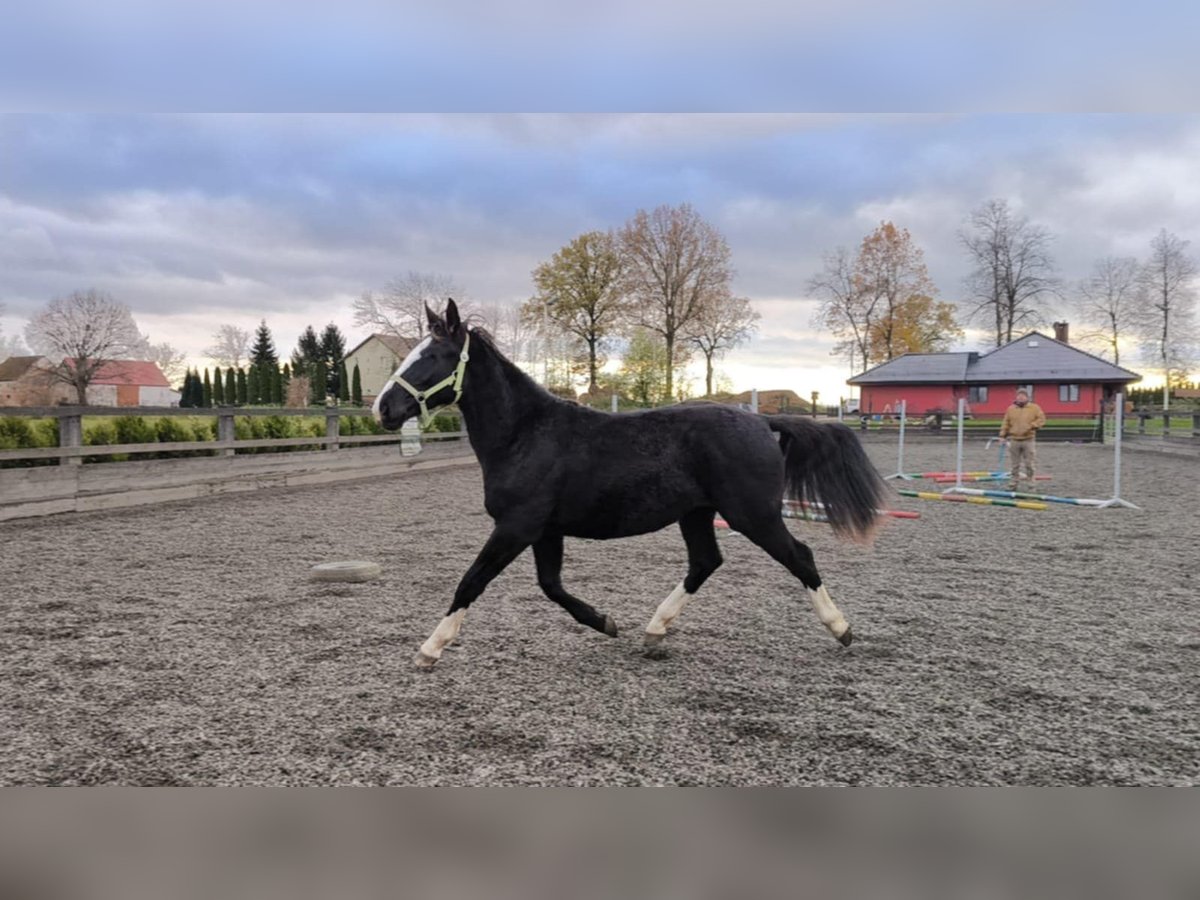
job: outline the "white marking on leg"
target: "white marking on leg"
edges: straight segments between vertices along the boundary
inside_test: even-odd
[[[646,628],[646,633],[660,636],[665,634],[667,629],[679,615],[685,605],[692,595],[686,592],[682,580],[660,605]]]
[[[809,596],[815,611],[819,619],[830,631],[835,638],[841,638],[849,628],[848,623],[840,611],[833,602],[823,584],[814,591],[809,590]]]
[[[467,610],[464,608],[444,617],[437,627],[420,649],[421,654],[433,660],[440,659],[443,649],[457,637]]]

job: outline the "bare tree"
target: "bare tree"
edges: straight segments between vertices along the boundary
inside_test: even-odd
[[[985,321],[995,327],[995,347],[1012,341],[1017,328],[1039,325],[1043,318],[1039,304],[1045,297],[1056,295],[1058,287],[1054,264],[1049,252],[1051,237],[1048,231],[1009,211],[1007,201],[994,199],[982,205],[971,214],[969,231],[960,231],[959,238],[975,266],[967,281],[976,304],[967,317]]]
[[[855,273],[855,261],[843,246],[823,257],[823,270],[808,281],[808,289],[818,296],[820,304],[814,318],[814,324],[828,329],[840,341],[834,346],[833,355],[848,357],[851,373],[863,371],[868,367],[871,343],[879,297],[866,291]],[[856,367],[856,360],[861,361],[861,369]]]
[[[175,383],[184,372],[185,354],[166,342],[154,344],[147,341],[141,352],[131,357],[149,360],[155,362],[168,380]]]
[[[241,368],[243,361],[248,359],[251,336],[250,331],[228,324],[222,324],[213,335],[213,344],[203,351],[205,356],[211,359],[218,365],[228,368]]]
[[[633,323],[658,334],[664,341],[668,363],[665,391],[667,396],[674,396],[674,369],[686,362],[689,346],[687,339],[707,304],[728,293],[731,278],[730,251],[725,238],[712,226],[703,220],[688,203],[677,207],[661,206],[649,213],[639,210],[619,232],[618,239],[623,265],[623,290],[631,300],[630,315]]]
[[[579,236],[556,252],[550,261],[541,264],[532,272],[537,293],[522,306],[525,324],[539,331],[553,329],[582,344],[587,357],[588,394],[597,391],[598,372],[604,366],[608,341],[623,323],[627,306],[621,283],[622,266],[615,239],[611,233],[592,231]],[[551,335],[543,333],[541,338],[548,342]]]
[[[517,363],[528,362],[532,359],[536,337],[523,318],[520,305],[513,303],[507,304],[496,303],[481,305],[476,313],[483,325],[488,329],[497,345],[505,355]]]
[[[12,356],[21,356],[28,355],[28,350],[18,335],[5,336],[0,332],[0,362]],[[0,315],[3,315],[5,307],[0,303]]]
[[[762,316],[752,308],[749,298],[727,295],[707,304],[695,324],[688,340],[698,348],[704,357],[706,365],[705,396],[713,396],[714,359],[719,358],[727,351],[748,341],[757,328],[757,323]]]
[[[118,302],[106,293],[91,289],[52,300],[45,309],[31,319],[25,329],[25,338],[30,347],[42,355],[64,357],[54,370],[54,377],[75,388],[79,405],[87,405],[86,390],[102,366],[115,360],[135,358],[145,351],[147,341],[139,331],[128,306]]]
[[[1095,262],[1091,276],[1078,283],[1074,305],[1084,326],[1079,338],[1086,342],[1095,342],[1104,348],[1101,352],[1106,354],[1111,351],[1114,364],[1120,364],[1120,339],[1133,329],[1142,306],[1139,281],[1140,269],[1136,258],[1108,256]]]
[[[1196,296],[1193,281],[1197,274],[1196,262],[1185,251],[1190,243],[1163,229],[1151,242],[1151,256],[1141,269],[1140,284],[1144,291],[1145,302],[1142,318],[1142,331],[1148,351],[1164,373],[1163,410],[1169,409],[1169,397],[1173,374],[1186,369],[1195,351],[1194,343],[1196,339],[1194,312]]]
[[[410,271],[404,275],[390,281],[380,293],[366,291],[353,304],[354,325],[366,326],[383,333],[403,338],[424,338],[427,330],[426,305],[439,311],[450,297],[460,299],[462,294],[451,277],[439,274]]]

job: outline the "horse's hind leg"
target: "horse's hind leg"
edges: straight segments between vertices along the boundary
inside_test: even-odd
[[[815,565],[814,557],[809,547],[795,538],[787,528],[782,519],[772,516],[753,522],[730,522],[731,527],[736,528],[785,567],[805,585],[815,611],[821,621],[841,644],[848,646],[854,637],[845,618],[829,596]]]
[[[576,621],[613,637],[618,635],[616,624],[610,616],[599,612],[589,604],[574,597],[565,590],[561,581],[561,571],[563,560],[563,538],[557,534],[543,537],[533,544],[539,585],[546,596],[563,607]]]
[[[653,646],[661,642],[666,634],[667,629],[678,616],[689,599],[721,564],[723,560],[716,541],[713,518],[714,509],[695,509],[680,520],[680,526],[687,548],[689,564],[687,574],[684,579],[659,606],[646,628],[644,639],[646,646]]]

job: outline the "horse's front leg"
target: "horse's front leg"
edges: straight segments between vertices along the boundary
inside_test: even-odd
[[[461,627],[467,608],[484,590],[489,583],[527,548],[531,542],[501,529],[496,528],[460,582],[448,613],[419,650],[415,660],[417,667],[428,668],[436,664],[444,648],[455,639]]]

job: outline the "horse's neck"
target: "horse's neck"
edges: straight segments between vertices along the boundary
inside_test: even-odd
[[[502,454],[513,442],[518,431],[528,426],[530,419],[553,403],[553,399],[518,368],[492,347],[479,341],[477,347],[473,345],[459,405],[473,446],[483,462],[484,455]]]

